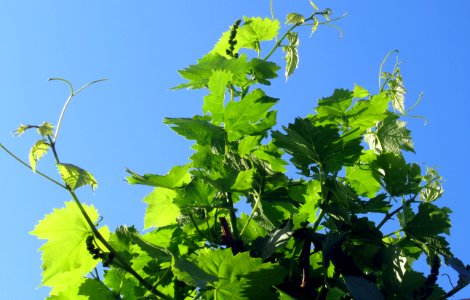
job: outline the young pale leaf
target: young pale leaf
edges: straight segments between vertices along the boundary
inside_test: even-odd
[[[444,191],[442,184],[442,177],[438,174],[436,170],[432,168],[427,168],[425,177],[423,177],[426,183],[420,194],[420,198],[426,202],[430,202],[434,201],[438,199],[443,195]]]
[[[286,19],[285,23],[288,24],[301,24],[305,22],[305,19],[303,15],[302,14],[294,13],[288,13],[286,17]]]
[[[62,179],[66,184],[68,188],[69,188],[73,191],[82,186],[86,185],[90,185],[93,191],[97,186],[97,182],[93,175],[87,171],[79,167],[72,164],[60,163],[57,166],[57,167]]]
[[[175,224],[177,224],[177,218],[181,215],[179,207],[172,202],[177,197],[177,193],[173,190],[165,188],[158,187],[153,190],[149,195],[144,198],[144,202],[148,204],[144,219],[144,229],[148,229],[152,227],[160,227]]]
[[[42,139],[36,142],[32,147],[30,151],[29,158],[30,165],[34,173],[36,170],[36,165],[39,160],[47,153],[50,148],[50,145],[46,140]]]
[[[375,139],[365,139],[368,141],[370,148],[378,152],[391,152],[396,154],[400,154],[401,149],[412,152],[414,153],[413,142],[412,144],[410,132],[406,127],[406,122],[400,121],[398,120],[398,116],[394,114],[390,114],[382,121],[378,122],[376,131],[374,135]]]
[[[227,133],[229,141],[234,141],[246,135],[265,134],[266,130],[272,127],[275,123],[275,114],[267,111],[279,100],[265,95],[263,91],[259,89],[257,89],[244,97],[238,102],[232,102],[228,103],[225,109],[225,129]]]
[[[353,97],[356,98],[365,98],[369,96],[370,95],[368,91],[364,88],[356,84],[354,86],[353,93]]]
[[[229,82],[232,78],[232,73],[228,71],[219,70],[215,70],[210,77],[208,83],[208,87],[210,94],[204,97],[204,101],[203,108],[204,114],[211,113],[212,117],[212,121],[214,124],[218,124],[223,121],[224,111],[225,93],[227,86]]]
[[[16,136],[20,136],[24,134],[28,129],[33,128],[29,125],[20,124],[16,130],[12,133]]]
[[[183,186],[187,184],[191,181],[191,176],[188,171],[190,166],[189,164],[182,166],[175,166],[165,175],[146,174],[142,176],[135,173],[128,169],[127,168],[127,172],[132,175],[125,178],[129,184],[139,184],[152,186],[157,187],[162,187],[170,189],[178,188]]]
[[[64,203],[66,208],[56,209],[37,224],[31,234],[36,236],[40,239],[45,239],[48,241],[39,249],[42,251],[43,269],[43,278],[42,285],[53,287],[52,295],[57,294],[64,290],[71,288],[71,283],[80,285],[83,279],[83,275],[88,273],[96,266],[98,261],[94,260],[87,249],[86,238],[91,234],[91,230],[89,226],[77,205],[72,201]],[[92,222],[96,222],[99,217],[97,210],[93,206],[83,205],[83,207],[90,218]],[[98,229],[105,239],[109,239],[109,230],[106,226]],[[66,275],[68,280],[64,280]]]
[[[238,31],[236,39],[239,44],[239,47],[243,48],[247,48],[256,50],[260,49],[259,42],[273,40],[278,34],[280,28],[280,24],[278,20],[272,20],[269,18],[253,17],[251,18],[244,18],[244,23]]]
[[[43,124],[39,126],[37,130],[40,135],[44,137],[51,136],[53,135],[53,131],[54,127],[51,123],[45,122]]]
[[[403,80],[402,76],[401,76],[399,68],[395,71],[396,75],[392,79],[388,81],[389,90],[388,91],[392,100],[392,104],[393,108],[402,114],[405,114],[405,107],[404,103],[406,91],[404,87]]]
[[[298,33],[294,32],[289,32],[287,35],[287,40],[289,41],[289,45],[282,48],[285,53],[284,59],[286,62],[285,74],[286,80],[287,80],[290,75],[297,69],[299,63],[299,59],[298,50],[299,42]]]

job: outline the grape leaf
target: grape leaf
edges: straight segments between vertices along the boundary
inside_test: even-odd
[[[201,145],[208,145],[222,149],[225,144],[225,133],[222,127],[216,126],[212,124],[207,120],[203,117],[197,116],[192,117],[194,118],[165,118],[164,121],[165,124],[172,125],[170,128],[179,134],[185,137],[190,140],[194,140]]]
[[[406,162],[402,155],[398,155],[391,153],[384,153],[377,156],[376,162],[381,179],[384,187],[390,195],[395,196],[417,193],[421,190],[420,184],[421,182],[421,168],[416,164],[406,164]]]
[[[305,19],[303,15],[302,14],[294,13],[288,13],[286,17],[285,25],[286,24],[301,24],[305,22]]]
[[[299,42],[298,33],[294,32],[289,32],[287,35],[287,39],[289,43],[288,46],[283,46],[283,50],[285,53],[284,59],[286,63],[285,73],[286,81],[290,75],[298,68],[299,63],[299,59],[298,50]]]
[[[229,141],[234,141],[246,135],[253,135],[264,132],[275,124],[275,113],[267,111],[279,100],[277,99],[266,96],[262,90],[257,89],[244,97],[238,102],[231,102],[227,104],[225,111],[225,127]]]
[[[191,207],[207,207],[211,206],[215,196],[216,192],[212,186],[198,179],[196,179],[190,182],[184,189],[177,190],[177,196],[173,202],[181,209]]]
[[[388,106],[389,102],[389,98],[386,92],[382,92],[382,93],[375,95],[369,100],[361,100],[357,101],[353,107],[347,112],[346,116],[348,120],[348,125],[352,128],[359,128],[363,132],[370,128],[374,127],[378,121],[383,120],[386,116],[385,112],[387,111]]]
[[[442,187],[442,177],[438,174],[436,170],[432,168],[427,168],[426,175],[422,177],[426,183],[420,193],[420,198],[426,202],[430,202],[434,201],[438,199],[443,195],[444,191]]]
[[[39,126],[37,130],[40,135],[44,137],[51,136],[53,135],[53,131],[54,127],[51,123],[45,122]]]
[[[177,278],[193,286],[198,286],[198,281],[213,289],[206,292],[206,296],[212,296],[218,299],[257,299],[262,298],[275,299],[276,295],[271,289],[271,287],[282,282],[285,275],[285,271],[275,264],[269,263],[263,263],[261,258],[254,258],[250,257],[248,252],[239,253],[233,257],[231,249],[218,249],[214,250],[205,248],[197,251],[195,257],[190,260],[191,264],[187,266],[180,264],[178,268],[180,272],[186,272],[189,276],[182,276]]]
[[[332,96],[323,98],[318,101],[318,106],[314,109],[317,113],[317,118],[321,121],[329,120],[328,124],[337,124],[338,121],[341,122],[345,119],[347,115],[346,112],[352,103],[353,97],[353,93],[350,91],[342,89],[335,89]]]
[[[444,233],[449,234],[449,230],[451,225],[449,217],[451,210],[445,207],[440,208],[430,203],[421,203],[418,208],[418,212],[404,227],[404,231],[408,234],[416,238],[427,237],[432,237],[439,234]]]
[[[137,299],[143,297],[145,292],[144,288],[139,286],[139,282],[133,277],[127,277],[125,272],[121,270],[117,269],[110,269],[105,271],[104,282],[110,289],[116,293],[120,294],[124,299]]]
[[[177,193],[173,190],[165,188],[157,187],[148,195],[144,198],[144,202],[148,204],[144,219],[144,229],[148,229],[152,227],[157,227],[169,225],[173,224],[177,224],[177,217],[181,216],[180,210],[177,205],[173,204],[173,200],[177,197]]]
[[[93,259],[86,246],[86,239],[91,233],[91,229],[76,204],[72,201],[65,203],[65,208],[55,209],[37,224],[31,234],[36,236],[40,239],[45,239],[48,241],[39,249],[42,251],[43,269],[42,277],[43,275],[42,285],[49,286],[53,288],[51,295],[58,294],[60,291],[68,289],[72,285],[76,284],[80,285],[83,276],[89,272],[97,265],[98,261]],[[84,209],[90,218],[92,222],[97,222],[99,215],[95,208],[92,206],[83,205]],[[105,226],[98,229],[105,239],[109,239],[109,229]],[[106,249],[102,244],[99,248]],[[67,280],[64,279],[66,275]]]
[[[387,82],[389,87],[388,91],[392,100],[392,104],[393,108],[402,114],[405,114],[405,107],[404,103],[406,91],[404,87],[403,80],[403,79],[400,73],[400,69],[398,67],[395,71],[395,76],[389,80]]]
[[[210,94],[204,97],[203,111],[206,115],[209,111],[212,116],[212,121],[214,124],[218,124],[223,121],[224,111],[224,107],[225,91],[228,84],[232,77],[232,73],[228,71],[219,70],[215,70],[211,75],[208,81],[208,89],[210,90]]]
[[[353,93],[353,97],[356,98],[365,98],[371,95],[370,94],[365,88],[364,88],[356,84],[354,86]]]
[[[46,140],[42,139],[36,142],[32,147],[30,151],[29,158],[30,165],[34,173],[36,170],[36,165],[39,160],[47,153],[50,148],[50,145]]]
[[[287,134],[276,131],[271,132],[274,140],[274,144],[283,149],[292,156],[291,160],[296,167],[300,170],[303,175],[310,176],[312,165],[322,165],[325,171],[329,171],[333,172],[339,170],[343,161],[342,154],[343,147],[337,129],[331,126],[314,126],[309,119],[296,118],[294,123],[289,124],[288,127],[283,127]]]
[[[412,152],[414,153],[413,142],[412,144],[410,132],[406,127],[406,122],[399,121],[397,115],[389,113],[387,117],[382,121],[378,122],[376,131],[367,135],[365,139],[368,143],[370,148],[378,152],[391,152],[396,154],[400,153],[401,149]]]
[[[93,191],[97,186],[97,182],[93,175],[87,171],[79,167],[72,164],[58,163],[57,166],[58,169],[63,181],[66,183],[67,187],[73,191],[82,186],[86,185],[90,185]]]
[[[157,187],[162,187],[170,189],[177,188],[181,187],[189,183],[191,179],[191,175],[188,171],[190,164],[182,166],[175,166],[165,175],[146,174],[142,176],[135,173],[128,169],[126,171],[132,175],[126,178],[126,179],[129,184],[139,184],[152,186]]]
[[[277,35],[280,28],[280,24],[278,20],[272,20],[268,18],[263,19],[259,17],[248,18],[244,17],[244,22],[238,29],[235,39],[237,42],[234,46],[234,52],[237,53],[241,48],[245,48],[259,50],[259,43],[263,41],[268,41],[274,39]],[[227,56],[226,51],[229,45],[231,30],[224,32],[219,40],[214,47],[211,53],[216,53],[222,56]]]
[[[354,189],[358,195],[370,197],[374,197],[380,189],[380,183],[378,179],[377,173],[373,165],[375,160],[376,160],[376,156],[372,150],[364,152],[361,156],[360,159],[357,163],[352,166],[346,166],[346,180],[350,185]]]
[[[83,282],[79,289],[78,294],[79,295],[87,296],[83,299],[96,300],[115,300],[117,296],[111,291],[108,288],[101,280],[95,279],[87,278],[84,283]]]

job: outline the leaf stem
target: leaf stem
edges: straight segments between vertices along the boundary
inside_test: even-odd
[[[26,167],[31,170],[32,170],[32,167],[14,154],[4,146],[0,142],[0,148],[1,148],[8,154],[13,158]],[[57,181],[45,174],[37,170],[36,170],[35,174],[36,173],[55,184],[61,187],[62,188],[66,189],[66,186]]]
[[[388,211],[382,221],[378,224],[377,229],[379,229],[389,220],[396,214],[406,206],[414,202],[417,196],[417,194],[413,196],[414,197],[406,201],[405,202],[405,203],[396,209],[389,213]]]
[[[240,237],[237,226],[237,220],[233,203],[232,194],[233,193],[229,192],[226,194],[230,209],[230,214],[229,212],[231,227],[233,228],[231,228],[234,240],[238,241]]]
[[[241,231],[240,234],[241,237],[247,228],[255,213],[258,209],[258,207],[260,203],[261,198],[257,193],[255,203],[248,219]]]

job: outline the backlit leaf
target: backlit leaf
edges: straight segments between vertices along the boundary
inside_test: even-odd
[[[97,265],[98,261],[93,259],[87,248],[86,239],[91,233],[91,229],[78,207],[73,201],[64,203],[66,208],[56,209],[37,224],[31,234],[36,236],[40,239],[45,239],[48,241],[39,249],[42,251],[43,269],[42,277],[43,275],[42,285],[53,287],[52,295],[70,287],[71,281],[80,284],[84,275],[85,275]],[[99,216],[94,206],[83,205],[83,207],[90,218],[92,222],[96,222]],[[99,230],[105,239],[109,239],[109,229],[102,226]],[[63,280],[65,275],[69,280]]]
[[[179,207],[172,202],[177,197],[177,193],[173,190],[165,188],[158,187],[153,190],[149,195],[144,198],[144,202],[148,204],[145,215],[144,220],[144,230],[153,227],[160,227],[173,224],[177,224],[177,218],[181,215]]]
[[[288,14],[287,14],[285,23],[288,24],[301,24],[305,22],[305,19],[303,15],[296,13],[290,13]]]
[[[42,139],[43,140],[38,140],[32,147],[30,151],[29,158],[30,165],[34,173],[36,170],[36,165],[39,160],[47,153],[50,148],[50,144],[47,141]]]
[[[97,186],[97,182],[93,175],[87,171],[79,167],[72,164],[60,163],[56,165],[58,169],[63,181],[66,183],[67,187],[73,191],[82,186],[86,185],[90,185],[93,191]]]
[[[190,166],[188,165],[182,166],[175,166],[165,175],[146,174],[142,176],[137,174],[129,170],[126,171],[132,175],[126,178],[126,179],[129,184],[140,184],[152,186],[157,187],[162,187],[170,189],[175,188],[181,187],[190,182],[191,176],[188,170]]]
[[[51,123],[47,122],[45,122],[39,126],[37,130],[40,135],[44,137],[51,136],[53,135],[53,131],[54,127]]]
[[[289,45],[283,47],[283,51],[285,52],[284,60],[286,61],[285,73],[286,81],[290,75],[297,69],[299,62],[299,58],[298,51],[299,41],[298,34],[295,32],[289,32],[287,36],[287,39],[289,43]]]
[[[232,73],[228,71],[219,70],[215,70],[211,75],[208,82],[208,87],[210,94],[204,97],[203,111],[206,115],[209,111],[212,116],[212,122],[216,124],[223,122],[225,95],[226,88],[228,84],[232,77]]]
[[[220,127],[212,124],[207,120],[203,117],[196,116],[192,118],[165,118],[164,121],[165,124],[170,125],[170,128],[179,134],[190,140],[194,140],[201,145],[208,145],[219,148],[223,147],[225,144],[225,134],[224,129]]]

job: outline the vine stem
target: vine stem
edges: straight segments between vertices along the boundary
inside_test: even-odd
[[[106,81],[107,79],[105,78],[93,81],[86,84],[81,87],[76,91],[74,91],[74,89],[72,85],[68,80],[61,78],[49,78],[49,81],[62,81],[66,83],[69,86],[70,90],[70,94],[65,103],[63,107],[60,115],[59,118],[53,138],[53,143],[54,145],[56,141],[60,130],[61,122],[62,124],[63,117],[72,98],[89,86],[98,82]]]
[[[231,227],[234,240],[238,241],[240,237],[240,234],[239,234],[236,222],[237,222],[236,215],[233,203],[232,195],[229,191],[226,195],[229,203],[230,209],[230,215],[229,213],[230,219]]]
[[[27,163],[21,159],[9,150],[2,144],[0,142],[0,148],[1,148],[14,159],[24,166],[31,170],[32,170],[32,167]],[[45,174],[37,170],[34,172],[41,176],[53,183],[61,187],[62,188],[66,189],[66,186],[57,181]]]
[[[377,225],[377,229],[379,229],[389,220],[396,214],[406,206],[414,202],[417,196],[417,194],[413,196],[414,197],[406,201],[405,202],[405,203],[393,211],[389,213],[386,213],[386,214],[382,221]]]
[[[244,235],[243,234],[247,228],[254,215],[257,210],[260,203],[261,198],[257,193],[255,203],[252,210],[250,215],[247,221],[242,229],[240,233],[240,236]]]

